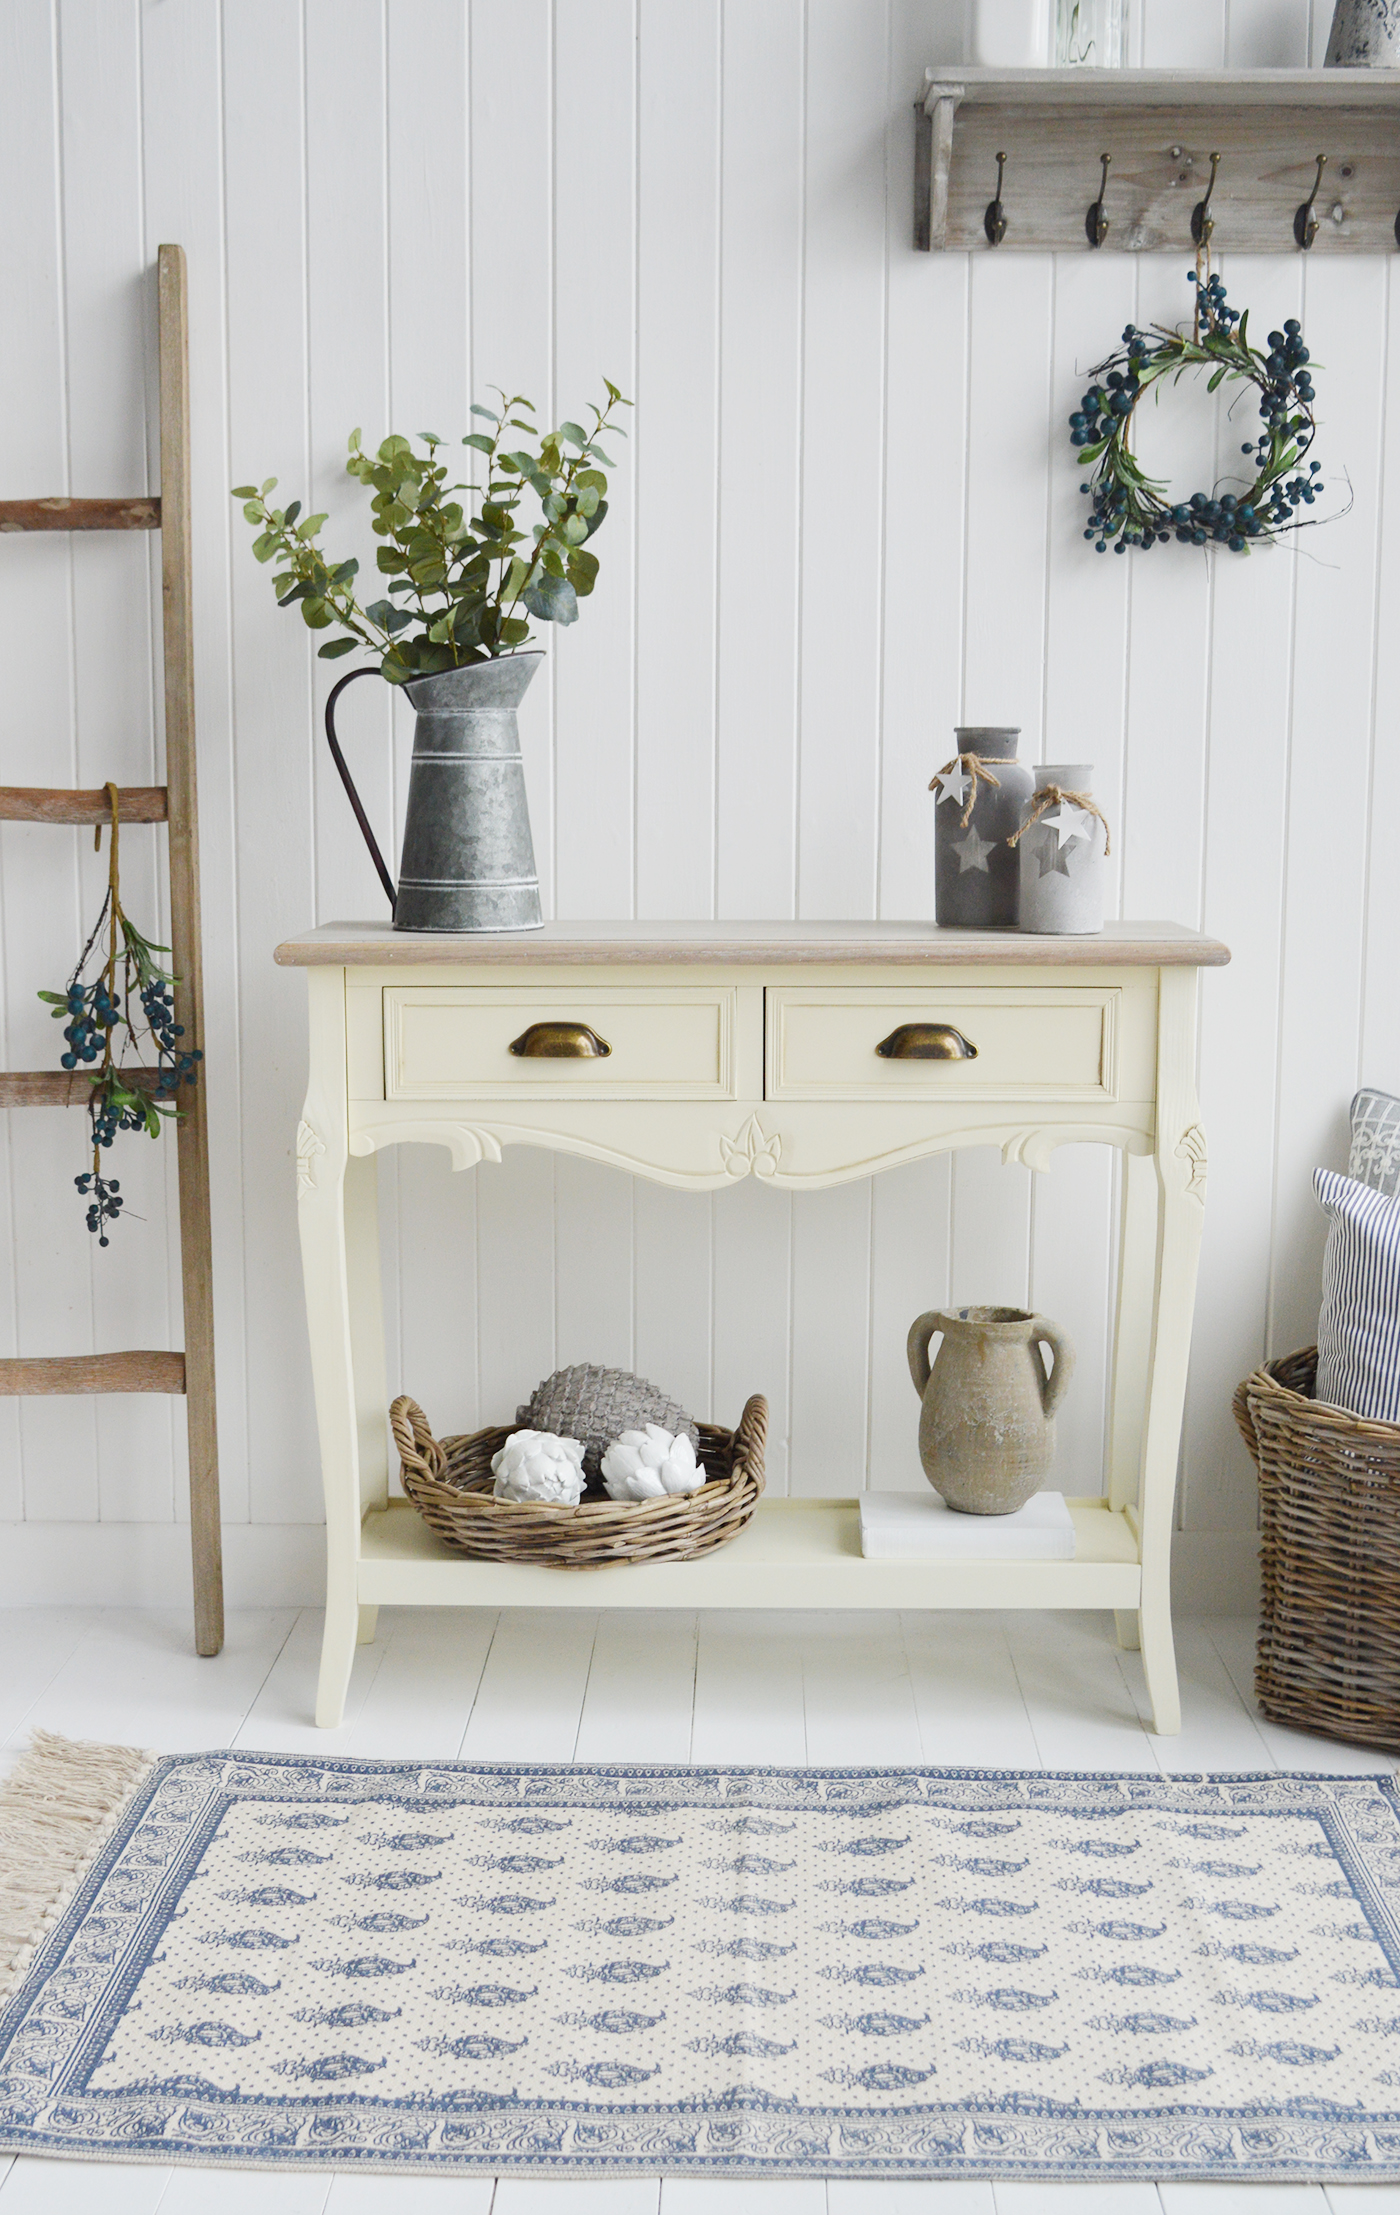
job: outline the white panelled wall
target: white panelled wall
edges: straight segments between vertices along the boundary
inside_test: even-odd
[[[331,673],[292,614],[279,614],[228,486],[267,475],[330,514],[329,541],[373,559],[359,492],[341,469],[348,430],[460,433],[493,383],[575,415],[608,375],[636,400],[591,603],[550,649],[522,720],[546,908],[562,917],[930,917],[932,775],[959,721],[1020,723],[1026,758],[1095,760],[1121,913],[1197,924],[1232,943],[1234,966],[1203,979],[1202,1060],[1210,1197],[1180,1502],[1183,1597],[1218,1608],[1248,1601],[1255,1487],[1228,1409],[1239,1376],[1314,1334],[1321,1235],[1308,1172],[1344,1161],[1346,1101],[1361,1078],[1400,1089],[1394,958],[1400,935],[1400,627],[1395,623],[1400,437],[1390,436],[1394,305],[1388,260],[1220,256],[1258,327],[1297,312],[1319,369],[1322,461],[1343,520],[1280,553],[1100,558],[1085,544],[1065,414],[1124,323],[1182,317],[1189,256],[920,256],[911,249],[912,104],[926,64],[966,53],[960,0],[0,0],[0,280],[5,496],[154,488],[154,254],[181,241],[190,261],[199,733],[223,1486],[231,1596],[246,1603],[317,1595],[319,1491],[295,1230],[292,1146],[304,1074],[304,980],[270,961],[279,937],[384,905],[318,731]],[[1070,1147],[1039,1177],[981,1150],[798,1199],[756,1185],[695,1197],[531,1150],[456,1176],[442,1152],[415,1147],[383,1162],[390,1373],[445,1431],[502,1419],[554,1365],[587,1359],[635,1367],[706,1415],[732,1421],[751,1389],[772,1402],[772,1485],[811,1494],[920,1481],[903,1340],[914,1314],[948,1300],[1033,1303],[1070,1329],[1081,1366],[1061,1427],[1067,1489],[1099,1483],[1113,1232],[1110,1158]],[[5,540],[0,779],[37,785],[158,779],[156,546],[137,535]],[[1,1592],[13,1599],[177,1600],[185,1590],[182,1411],[161,1399],[0,1400]],[[47,1353],[180,1342],[171,1149],[128,1139],[118,1171],[131,1203],[106,1253],[84,1231],[77,1116],[11,1112],[0,1196],[0,1351]],[[57,1030],[34,995],[67,977],[106,871],[82,833],[9,825],[0,832],[4,1068],[50,1066]],[[1134,36],[1142,63],[1203,68],[1320,61],[1331,0],[1138,0]],[[411,719],[362,686],[346,699],[348,746],[373,818],[401,821]],[[1195,487],[1243,430],[1208,403],[1176,407],[1145,431],[1146,457]],[[155,919],[158,830],[123,837],[127,906]]]

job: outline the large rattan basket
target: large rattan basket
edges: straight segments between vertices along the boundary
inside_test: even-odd
[[[408,1396],[393,1401],[390,1417],[407,1495],[434,1533],[455,1550],[475,1558],[581,1570],[624,1562],[690,1560],[731,1541],[748,1522],[764,1486],[764,1451],[768,1411],[764,1397],[750,1397],[735,1431],[699,1423],[698,1455],[706,1471],[705,1485],[692,1494],[626,1504],[587,1498],[576,1507],[494,1500],[490,1461],[516,1426],[500,1426],[436,1441],[419,1406]]]
[[[1362,1419],[1313,1399],[1317,1348],[1309,1348],[1255,1371],[1234,1394],[1234,1415],[1259,1469],[1262,1594],[1255,1686],[1261,1710],[1271,1719],[1341,1739],[1400,1752],[1400,1425]]]

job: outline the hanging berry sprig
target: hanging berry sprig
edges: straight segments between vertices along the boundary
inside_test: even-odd
[[[171,988],[176,980],[160,967],[155,956],[170,949],[147,940],[122,910],[119,885],[119,811],[116,785],[106,785],[111,810],[108,888],[94,928],[62,993],[40,991],[57,1021],[66,1017],[61,1067],[73,1072],[92,1064],[88,1108],[93,1152],[93,1169],[74,1179],[78,1193],[88,1200],[87,1226],[103,1248],[124,1204],[119,1179],[102,1175],[102,1157],[120,1131],[143,1131],[158,1139],[165,1121],[180,1119],[174,1102],[181,1084],[194,1084],[201,1051],[180,1047],[184,1027],[175,1023]],[[155,1050],[155,1066],[138,1069],[125,1062],[125,1053],[144,1037]],[[97,974],[89,980],[84,972],[105,934]],[[94,845],[100,850],[102,825],[98,826]]]
[[[1092,382],[1069,419],[1071,443],[1094,469],[1079,489],[1092,500],[1084,536],[1100,550],[1146,549],[1171,539],[1198,546],[1216,543],[1238,553],[1321,519],[1301,514],[1323,490],[1318,461],[1306,459],[1316,433],[1310,356],[1296,318],[1269,334],[1267,354],[1248,342],[1248,315],[1229,307],[1222,278],[1188,270],[1197,297],[1192,331],[1123,329],[1121,348],[1092,371]],[[1238,492],[1196,492],[1186,501],[1173,500],[1168,487],[1144,474],[1131,449],[1135,412],[1147,392],[1160,399],[1163,379],[1176,383],[1187,370],[1209,370],[1208,391],[1231,379],[1250,384],[1258,391],[1262,432],[1240,447],[1254,475]]]

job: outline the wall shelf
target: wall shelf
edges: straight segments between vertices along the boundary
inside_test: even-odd
[[[1211,203],[1215,250],[1298,253],[1294,215],[1314,187],[1319,153],[1328,156],[1315,208],[1317,254],[1396,252],[1400,205],[1400,70],[1264,70],[1209,74],[1170,71],[1006,70],[949,66],[930,69],[916,110],[915,245],[925,251],[1092,251],[1085,214],[1098,196],[1101,155],[1110,153],[1102,251],[1194,253],[1190,219],[1209,182],[1213,152],[1221,157]],[[991,245],[983,220],[997,188],[997,156],[1006,153],[1001,197],[1007,226],[1000,246]]]

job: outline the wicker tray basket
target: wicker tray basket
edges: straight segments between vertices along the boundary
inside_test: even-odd
[[[1317,1348],[1309,1348],[1257,1370],[1237,1388],[1234,1415],[1258,1467],[1260,1484],[1262,1600],[1255,1683],[1260,1709],[1271,1719],[1341,1739],[1400,1752],[1400,1424],[1365,1420],[1313,1400]]]
[[[587,1499],[575,1507],[494,1500],[490,1460],[517,1426],[501,1426],[435,1441],[420,1407],[408,1396],[395,1400],[389,1413],[407,1495],[434,1533],[455,1550],[475,1558],[581,1570],[623,1562],[693,1559],[729,1542],[746,1526],[764,1486],[764,1451],[768,1412],[765,1398],[750,1397],[735,1431],[700,1423],[698,1453],[707,1474],[704,1486],[692,1494],[627,1504]]]

